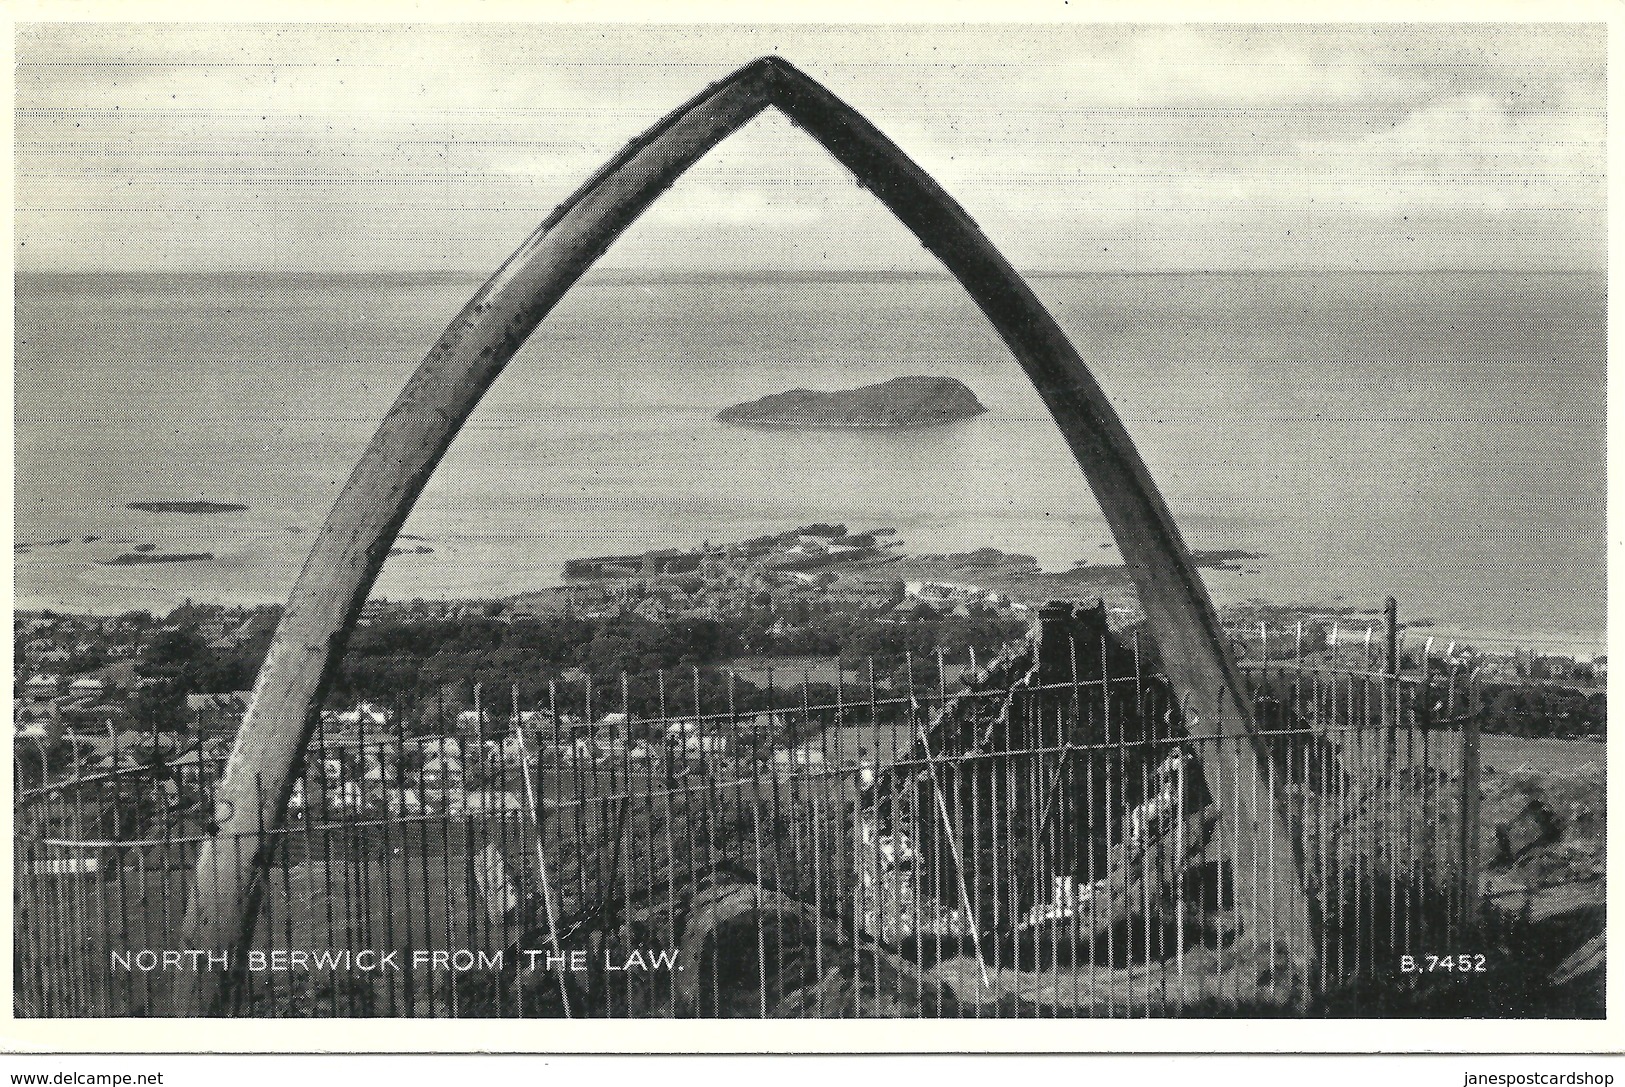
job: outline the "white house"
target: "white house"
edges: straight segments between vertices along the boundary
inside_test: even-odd
[[[29,677],[24,684],[24,692],[30,698],[37,701],[47,700],[56,696],[61,686],[62,679],[60,675],[52,673],[41,673]]]
[[[347,781],[340,787],[326,792],[325,801],[329,811],[359,812],[365,809],[365,799],[360,785],[353,781]]]
[[[426,762],[419,776],[421,784],[427,788],[457,788],[463,783],[463,764],[456,756],[449,756],[435,757]]]
[[[370,726],[384,726],[387,721],[387,715],[384,710],[370,703],[361,703],[357,707],[343,711],[327,711],[322,714],[322,723],[343,726],[352,726],[364,724]]]
[[[442,737],[424,737],[416,740],[416,745],[423,755],[425,759],[449,756],[460,760],[463,755],[463,743],[456,738]]]
[[[686,737],[683,743],[683,751],[688,754],[717,754],[725,752],[728,746],[727,737],[713,734],[693,734]]]
[[[522,812],[526,810],[524,802],[518,793],[511,791],[484,791],[471,793],[468,797],[464,809],[469,812],[506,813]]]
[[[418,791],[414,789],[390,789],[384,800],[390,815],[417,815],[425,813],[425,805]]]
[[[170,763],[171,769],[187,784],[196,786],[200,781],[202,774],[202,757],[198,751],[194,750],[181,756]]]
[[[784,749],[775,749],[773,756],[773,764],[778,768],[820,767],[826,765],[826,757],[822,750],[804,746]]]

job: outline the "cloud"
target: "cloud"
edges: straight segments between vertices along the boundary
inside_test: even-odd
[[[1393,102],[1429,92],[1441,77],[1426,67],[1385,67],[1358,63],[1336,50],[1326,36],[1262,28],[1251,33],[1224,33],[1213,28],[1173,27],[1154,29],[1131,37],[1117,54],[1070,63],[1062,70],[1070,101],[1132,104],[1147,107],[1216,104],[1231,107]]]
[[[1512,110],[1504,97],[1470,93],[1435,101],[1413,111],[1389,127],[1349,140],[1300,143],[1298,169],[1325,182],[1323,195],[1362,213],[1388,213],[1407,208],[1506,213],[1557,206],[1579,213],[1601,212],[1606,202],[1606,144],[1603,118],[1582,110],[1536,112]]]
[[[17,229],[23,266],[188,267],[436,268],[500,256],[607,158],[669,109],[750,56],[779,51],[800,62],[892,136],[1028,268],[1347,262],[1368,238],[1372,258],[1488,264],[1600,259],[1604,188],[1602,35],[1581,27],[1401,25],[1372,26],[716,27],[704,34],[650,27],[356,27],[311,24],[294,27],[30,27],[18,32]],[[611,257],[664,264],[914,260],[912,247],[820,147],[779,119],[766,115],[712,153],[652,209]]]

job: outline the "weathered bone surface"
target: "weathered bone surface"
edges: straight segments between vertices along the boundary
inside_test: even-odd
[[[1001,335],[1045,402],[1089,482],[1129,569],[1191,734],[1246,733],[1253,728],[1243,685],[1225,644],[1213,608],[1172,516],[1107,397],[1052,316],[964,210],[880,131],[822,86],[780,58],[754,61],[673,112],[617,154],[539,227],[457,316],[391,407],[315,539],[257,681],[253,705],[240,730],[220,794],[218,837],[200,852],[183,938],[187,947],[238,950],[250,939],[262,889],[253,845],[260,831],[279,827],[312,721],[356,618],[406,517],[454,437],[517,349],[576,281],[633,221],[710,149],[770,105],[813,136],[892,212],[951,271]],[[1290,970],[1307,975],[1316,945],[1316,903],[1302,888],[1300,850],[1284,797],[1273,793],[1259,745],[1225,745],[1236,765],[1221,768],[1224,779],[1267,782],[1261,789],[1237,789],[1226,812],[1239,862],[1269,875],[1238,890],[1238,909],[1245,913],[1267,897],[1289,938]],[[222,972],[179,987],[181,1010],[219,1014],[231,1011],[238,977]]]

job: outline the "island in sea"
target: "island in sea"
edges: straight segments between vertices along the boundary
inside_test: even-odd
[[[237,503],[206,501],[154,501],[150,502],[132,502],[127,504],[127,508],[144,512],[171,513],[189,513],[193,514],[208,513],[239,512],[249,508],[245,505]]]
[[[970,388],[949,377],[905,376],[880,384],[855,389],[826,392],[797,389],[726,408],[716,416],[720,422],[751,425],[818,428],[833,427],[878,428],[935,426],[973,417],[987,411]]]
[[[181,553],[154,553],[150,550],[143,550],[151,545],[143,545],[134,552],[121,554],[113,558],[101,561],[103,565],[124,565],[157,564],[202,561],[212,561],[216,556],[211,552]]]

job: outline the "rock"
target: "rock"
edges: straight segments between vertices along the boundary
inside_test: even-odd
[[[1510,863],[1536,846],[1555,840],[1560,825],[1554,814],[1539,799],[1531,799],[1518,814],[1508,821],[1498,824],[1495,830],[1499,859],[1504,863]]]
[[[953,378],[911,376],[857,389],[825,392],[800,389],[767,396],[758,400],[724,409],[716,417],[721,422],[774,426],[809,427],[911,427],[939,425],[980,415],[987,410],[968,387]]]
[[[157,554],[137,548],[137,553],[127,553],[119,555],[112,559],[103,561],[103,565],[124,565],[157,564],[198,561],[211,561],[217,556],[211,552],[166,554]]]
[[[793,1017],[882,1017],[953,1016],[959,1009],[948,987],[927,981],[915,965],[874,945],[853,946],[837,920],[819,917],[810,905],[773,890],[746,884],[720,884],[696,894],[681,937],[681,956],[686,968],[676,976],[676,996],[687,1014],[718,1018]],[[853,979],[860,976],[871,984],[879,976],[878,991],[854,986]],[[772,948],[770,963],[758,957],[758,948]]]
[[[1551,975],[1551,984],[1560,987],[1583,983],[1590,979],[1599,980],[1605,967],[1606,951],[1606,933],[1598,933],[1567,958]]]
[[[127,508],[144,512],[201,514],[245,511],[247,506],[239,503],[204,501],[159,501],[157,502],[133,502],[127,504]]]

